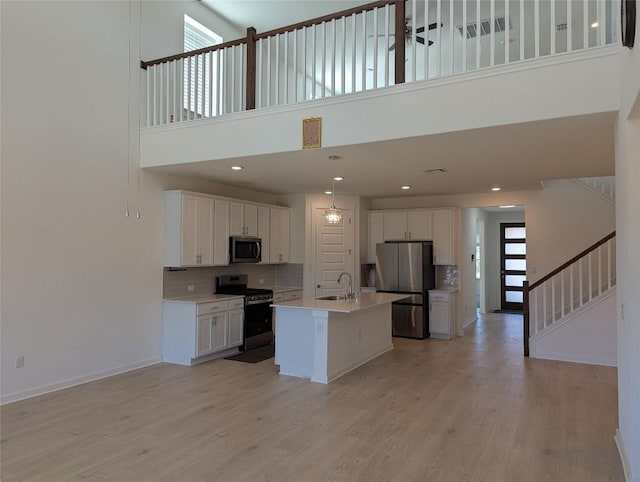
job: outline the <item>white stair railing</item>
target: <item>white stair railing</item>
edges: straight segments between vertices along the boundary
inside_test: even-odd
[[[247,34],[245,38],[200,50],[140,63],[147,75],[142,87],[146,89],[143,125],[148,127],[202,119],[255,108],[263,108],[361,92],[407,82],[425,81],[508,64],[564,54],[615,43],[618,37],[618,2],[609,0],[406,0],[379,0],[369,4],[268,32]]]
[[[615,200],[615,176],[607,176],[605,177],[594,177],[578,178],[577,180],[585,184],[594,190],[612,200]]]
[[[531,285],[526,280],[523,285],[524,297],[525,355],[528,355],[528,339],[541,332],[612,289],[616,284],[615,257],[615,231],[560,267]]]

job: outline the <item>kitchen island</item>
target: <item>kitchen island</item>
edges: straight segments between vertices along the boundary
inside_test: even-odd
[[[328,300],[309,298],[274,304],[277,319],[275,336],[276,342],[275,362],[280,365],[280,374],[299,377],[308,378],[312,381],[326,384],[393,348],[392,340],[391,303],[407,296],[385,293],[361,293],[358,300]]]

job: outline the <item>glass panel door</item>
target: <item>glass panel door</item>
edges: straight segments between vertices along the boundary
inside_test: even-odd
[[[523,282],[526,278],[526,229],[524,223],[501,223],[501,309],[506,310],[522,310],[523,296]]]

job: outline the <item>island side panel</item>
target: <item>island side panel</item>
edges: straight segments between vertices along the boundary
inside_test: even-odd
[[[276,358],[280,367],[280,374],[299,377],[311,378],[314,370],[314,322],[311,310],[291,308],[276,307],[277,324],[276,329]]]
[[[347,314],[329,312],[328,329],[327,379],[326,383],[333,381],[348,372],[393,349],[392,336],[391,303],[386,303],[379,306]]]

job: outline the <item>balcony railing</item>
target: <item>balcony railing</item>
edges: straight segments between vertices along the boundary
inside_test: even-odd
[[[200,50],[140,63],[146,71],[146,105],[143,125],[152,126],[202,119],[247,110],[290,104],[384,88],[406,82],[419,82],[507,64],[574,52],[617,42],[619,0],[381,0],[359,7],[262,33],[249,28],[244,38]]]

